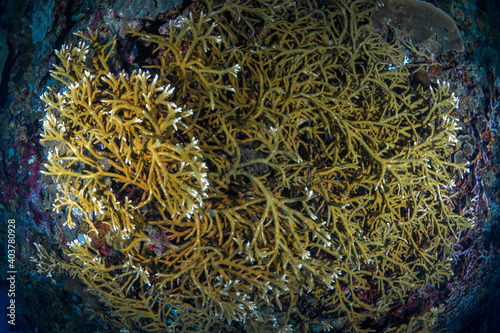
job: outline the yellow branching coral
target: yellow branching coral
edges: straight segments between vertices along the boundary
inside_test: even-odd
[[[70,261],[57,266],[56,259],[40,249],[39,266],[42,272],[58,269],[80,278],[113,310],[108,316],[119,325],[149,331],[212,331],[230,323],[251,331],[327,329],[341,316],[353,331],[363,331],[357,324],[382,314],[391,306],[405,301],[409,292],[450,277],[450,253],[458,231],[469,225],[468,219],[455,213],[450,200],[454,175],[466,168],[450,162],[448,150],[455,142],[456,124],[451,114],[458,104],[446,83],[439,83],[427,92],[410,87],[403,54],[371,31],[370,9],[361,1],[332,1],[323,6],[282,1],[241,1],[218,4],[205,0],[203,11],[185,18],[181,27],[170,25],[168,37],[136,32],[132,34],[156,46],[155,65],[133,73],[114,73],[108,62],[115,42],[100,43],[95,33],[74,47],[65,46],[57,54],[62,63],[52,73],[63,85],[42,96],[47,105],[42,141],[50,152],[46,170],[60,184],[56,209],[67,211],[66,225],[89,235],[71,243],[65,252]],[[106,258],[102,246],[112,250]]]
[[[47,104],[47,116],[44,122],[44,132],[42,141],[58,142],[49,154],[46,174],[57,176],[62,191],[55,209],[61,209],[66,206],[81,213],[92,231],[96,231],[93,220],[97,219],[108,224],[115,231],[129,231],[135,228],[136,223],[132,222],[137,210],[154,200],[156,204],[166,207],[169,214],[191,214],[202,201],[203,193],[208,185],[204,165],[195,139],[186,144],[174,143],[172,138],[178,126],[183,127],[182,119],[192,114],[189,110],[184,111],[168,100],[173,90],[168,86],[158,86],[158,77],[151,79],[150,75],[141,71],[132,73],[129,78],[126,74],[100,76],[100,80],[86,70],[80,77],[68,86],[64,94],[47,93],[42,98]],[[134,187],[140,193],[140,204],[133,204],[130,198],[117,198],[117,194],[109,190],[111,184],[119,188],[118,193]],[[68,214],[67,226],[74,227],[73,214]],[[66,47],[57,55],[63,59],[67,57],[64,51],[74,51]]]

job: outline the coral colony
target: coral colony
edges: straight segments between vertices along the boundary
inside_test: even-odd
[[[118,328],[156,332],[219,332],[231,327],[252,332],[328,330],[345,326],[353,332],[367,332],[376,320],[420,291],[450,278],[452,253],[460,232],[472,224],[466,213],[461,215],[453,204],[454,177],[466,171],[466,165],[450,162],[458,130],[453,114],[458,103],[447,83],[439,82],[426,90],[411,86],[404,53],[374,33],[370,18],[373,10],[361,1],[330,1],[323,6],[285,1],[238,1],[219,4],[204,0],[197,5],[200,10],[165,28],[163,36],[132,31],[134,37],[154,47],[147,67],[127,72],[112,66],[116,40],[100,38],[98,32],[79,33],[80,43],[63,46],[56,54],[60,61],[51,72],[57,83],[41,97],[46,104],[42,141],[49,154],[44,173],[51,176],[59,189],[53,208],[65,213],[64,225],[78,234],[60,254],[38,244],[35,261],[41,274],[63,273],[80,280],[105,304],[96,315]],[[434,308],[395,324],[415,331],[431,329],[441,308]]]

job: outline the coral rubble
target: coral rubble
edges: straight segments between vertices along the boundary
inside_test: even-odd
[[[240,1],[217,4],[207,0],[198,5],[203,8],[159,36],[135,31],[132,35],[155,46],[150,67],[129,73],[112,68],[109,60],[114,51],[114,40],[100,41],[97,33],[81,34],[82,42],[56,52],[61,62],[51,73],[60,82],[41,97],[47,105],[42,140],[50,154],[45,172],[57,181],[59,194],[54,208],[66,212],[65,226],[78,229],[80,236],[67,245],[62,255],[39,246],[36,261],[41,273],[63,272],[79,279],[111,309],[100,314],[118,326],[149,331],[191,332],[222,330],[228,323],[251,331],[329,329],[340,323],[354,331],[365,331],[367,321],[381,316],[393,306],[405,302],[409,294],[450,278],[451,251],[460,231],[471,225],[467,217],[456,213],[451,200],[455,174],[466,171],[466,165],[453,163],[449,155],[457,140],[453,112],[458,103],[446,82],[424,89],[411,86],[403,53],[374,33],[370,18],[374,9],[359,1],[331,1],[323,6],[283,1]],[[421,320],[423,326],[433,324],[430,320]]]

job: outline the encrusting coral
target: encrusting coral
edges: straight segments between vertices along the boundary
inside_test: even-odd
[[[79,229],[80,237],[67,245],[62,256],[39,245],[36,261],[41,273],[64,272],[82,280],[112,311],[99,314],[117,326],[147,331],[192,332],[223,330],[228,324],[254,332],[330,329],[340,320],[353,331],[370,330],[360,324],[381,315],[394,305],[404,303],[409,292],[449,279],[452,248],[459,232],[470,224],[468,218],[455,214],[450,200],[455,175],[467,169],[450,161],[450,148],[455,145],[456,124],[451,114],[458,104],[446,83],[438,83],[426,91],[410,86],[404,55],[373,32],[369,17],[375,9],[359,1],[333,1],[323,4],[282,1],[238,1],[219,4],[204,0],[201,11],[185,18],[181,27],[171,24],[166,36],[134,32],[133,36],[157,46],[152,56],[159,63],[128,74],[109,67],[115,41],[100,42],[97,33],[79,34],[83,41],[76,46],[64,46],[57,54],[62,63],[51,72],[60,83],[41,97],[47,105],[42,140],[49,152],[45,173],[52,176],[60,186],[55,208],[67,213],[66,227]]]
[[[427,42],[428,48],[432,51],[436,51],[445,52],[454,50],[460,52],[465,49],[462,37],[456,24],[450,16],[442,10],[430,3],[424,1],[412,0],[384,0],[381,9],[377,11],[373,18],[374,24],[377,27],[389,26],[397,32],[402,33],[407,37],[417,44]]]

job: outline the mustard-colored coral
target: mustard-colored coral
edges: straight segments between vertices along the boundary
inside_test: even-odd
[[[452,247],[458,232],[470,223],[454,212],[450,199],[455,174],[466,169],[449,161],[449,149],[454,145],[457,128],[452,113],[458,104],[446,83],[438,83],[427,92],[410,87],[403,54],[374,33],[370,23],[371,8],[360,1],[332,1],[323,6],[283,1],[240,1],[218,4],[205,0],[203,11],[186,18],[180,28],[170,25],[168,37],[137,32],[132,33],[157,46],[153,56],[160,64],[127,74],[109,67],[114,42],[101,43],[95,33],[76,46],[65,46],[57,54],[62,63],[51,74],[62,83],[41,97],[47,105],[42,141],[50,152],[45,171],[59,183],[59,193],[55,208],[67,212],[66,226],[89,233],[66,247],[67,263],[39,247],[38,265],[42,273],[58,270],[79,278],[113,310],[103,315],[117,326],[160,332],[211,332],[229,325],[256,332],[308,330],[314,327],[329,329],[340,317],[352,331],[360,331],[363,320],[380,316],[392,306],[404,302],[409,292],[449,279]],[[102,253],[103,246],[113,250],[107,259]]]

